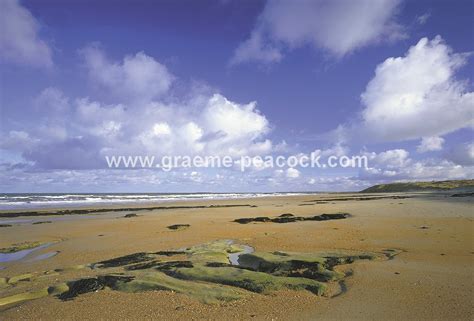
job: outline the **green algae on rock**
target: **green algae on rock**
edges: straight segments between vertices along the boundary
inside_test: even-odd
[[[19,252],[19,251],[31,249],[35,248],[44,244],[43,242],[25,242],[21,243],[13,244],[12,246],[4,248],[0,248],[0,253],[6,254],[11,253]]]
[[[228,240],[219,240],[178,250],[135,253],[69,269],[58,269],[41,273],[23,275],[0,279],[0,287],[14,288],[15,294],[0,299],[0,307],[14,305],[26,301],[52,295],[62,300],[70,300],[82,294],[107,289],[131,293],[149,291],[173,291],[187,295],[205,303],[214,303],[237,300],[246,296],[251,292],[265,294],[282,289],[301,290],[308,291],[316,295],[325,295],[329,286],[344,279],[346,275],[333,269],[336,265],[349,264],[357,260],[389,259],[400,252],[396,250],[386,250],[380,253],[327,252],[309,253],[287,252],[254,252],[251,247]],[[97,275],[61,283],[49,287],[31,291],[37,278],[62,272],[86,268]],[[21,287],[25,287],[24,293],[17,294]],[[286,214],[283,218],[292,217]]]
[[[211,284],[186,280],[182,280],[168,275],[164,273],[156,271],[142,274],[137,278],[129,282],[123,283],[118,283],[115,290],[126,292],[141,292],[153,290],[157,290],[172,291],[190,296],[204,303],[209,303],[207,304],[238,300],[244,297],[248,292],[231,287],[227,287],[216,284]]]
[[[296,290],[307,290],[315,294],[320,295],[324,294],[325,289],[325,285],[319,282],[307,278],[291,277],[281,277],[268,273],[249,270],[230,266],[218,267],[213,267],[197,265],[190,269],[179,268],[174,270],[171,275],[178,278],[188,280],[209,282],[242,288],[249,291],[259,293],[266,293],[286,288]]]

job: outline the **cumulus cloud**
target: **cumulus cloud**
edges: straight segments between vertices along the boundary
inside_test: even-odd
[[[208,101],[204,112],[202,121],[203,125],[207,130],[208,144],[218,149],[224,149],[227,153],[243,155],[249,152],[246,146],[248,141],[254,141],[260,138],[269,132],[269,123],[265,116],[256,109],[257,105],[255,101],[248,104],[242,105],[230,101],[220,94],[214,94]],[[266,153],[271,147],[271,142],[266,140],[253,147],[255,153],[261,152]]]
[[[307,182],[307,190],[322,191],[358,191],[370,186],[370,183],[366,181],[358,179],[357,177],[351,176],[328,176],[326,177],[314,177],[310,178]]]
[[[360,96],[365,107],[362,113],[363,125],[367,131],[366,135],[387,141],[398,141],[414,139],[422,137],[439,136],[473,124],[474,92],[469,92],[465,82],[461,82],[455,79],[455,72],[465,64],[467,55],[454,53],[450,47],[443,42],[442,37],[438,36],[431,40],[423,38],[414,46],[409,49],[405,56],[388,58],[376,68],[375,77],[368,83],[365,92]]]
[[[373,183],[390,181],[407,180],[431,180],[454,179],[463,179],[472,178],[473,166],[461,166],[449,160],[441,159],[433,159],[415,160],[410,158],[408,151],[401,149],[390,150],[379,153],[364,153],[369,159],[369,167],[360,169],[358,179],[370,181]]]
[[[300,177],[300,171],[295,168],[288,168],[286,171],[286,176],[287,178],[291,178],[291,179]]]
[[[257,31],[253,31],[249,39],[240,44],[236,49],[234,55],[231,60],[231,65],[253,60],[268,64],[269,63],[279,62],[283,58],[283,54],[281,53],[280,49],[275,47],[271,44],[265,42],[262,38],[261,32]]]
[[[0,53],[1,60],[5,62],[10,62],[38,67],[50,67],[53,65],[51,49],[46,42],[39,37],[38,33],[40,28],[38,22],[26,8],[20,5],[19,0],[1,0],[0,5],[1,18],[0,21]]]
[[[439,151],[443,149],[444,139],[440,137],[434,136],[430,137],[423,137],[420,143],[417,147],[417,152],[422,153],[430,151]]]
[[[104,70],[104,75],[92,74],[92,81],[98,81],[114,90],[111,94],[123,103],[106,104],[88,97],[70,98],[57,88],[46,88],[33,101],[34,123],[25,122],[5,132],[0,142],[0,149],[19,151],[25,160],[34,164],[37,168],[50,169],[90,169],[106,167],[105,155],[151,155],[155,156],[174,155],[228,155],[232,156],[266,154],[272,150],[273,144],[266,136],[270,131],[269,121],[257,108],[257,102],[241,104],[208,90],[196,90],[183,97],[170,96],[168,92],[172,77],[166,68],[150,57],[139,54],[127,56],[122,64],[109,63],[105,58],[105,53],[95,48],[89,48],[87,55],[99,55],[92,61],[99,61],[98,67],[92,71]],[[148,69],[145,73],[130,71],[128,63],[133,60],[132,65],[144,63],[141,67]],[[136,97],[150,89],[151,93],[144,94],[147,98],[141,101],[124,99],[122,95],[125,91],[127,98]],[[113,87],[114,82],[120,89],[123,85],[132,87],[118,94]],[[169,82],[161,82],[164,76]]]
[[[3,136],[3,137],[0,141],[0,148],[5,150],[16,151],[26,151],[32,148],[37,144],[39,140],[34,138],[30,136],[28,132],[19,130],[12,130],[8,132],[8,134]]]
[[[66,112],[69,107],[69,100],[59,89],[52,87],[48,87],[42,91],[38,97],[34,100],[34,104],[40,111],[48,113],[50,111],[47,109],[51,109],[55,112]]]
[[[154,98],[160,97],[168,91],[174,79],[174,77],[165,66],[143,52],[139,52],[134,55],[125,56],[122,62],[118,62],[110,61],[106,56],[103,50],[96,44],[83,48],[81,52],[90,77],[93,82],[113,93],[117,97],[133,101],[149,101]]]
[[[294,1],[268,0],[248,40],[241,43],[235,51],[231,63],[240,63],[252,60],[265,63],[277,62],[281,60],[286,49],[293,49],[308,45],[314,48],[320,48],[338,57],[343,56],[357,49],[382,40],[404,38],[403,28],[394,20],[401,0],[381,0],[377,1],[367,0],[358,1],[338,0]]]
[[[341,143],[342,142],[339,142],[328,148],[324,149],[317,149],[313,152],[315,156],[315,157],[320,156],[322,159],[327,158],[331,156],[340,157],[348,154],[349,152],[349,148]]]
[[[369,165],[369,167],[375,166],[379,166],[391,169],[403,167],[408,165],[411,161],[409,157],[409,152],[403,149],[396,149],[392,150],[388,150],[380,153],[370,152],[363,153],[364,156],[367,156]]]

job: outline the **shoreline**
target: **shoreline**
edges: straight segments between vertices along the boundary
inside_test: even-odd
[[[205,209],[235,207],[254,207],[257,205],[247,204],[255,200],[276,199],[281,198],[304,199],[299,206],[308,205],[313,205],[310,203],[352,201],[364,201],[388,199],[403,199],[422,196],[429,197],[449,196],[458,197],[456,193],[445,191],[424,191],[422,192],[381,192],[375,193],[345,192],[341,193],[335,192],[326,192],[304,193],[296,195],[292,194],[288,195],[272,195],[215,199],[184,199],[161,202],[152,201],[102,204],[94,203],[82,205],[50,207],[33,207],[9,209],[0,209],[0,218],[31,217],[40,216],[79,215],[96,214],[112,212],[144,211],[163,210],[192,209]],[[314,197],[314,199],[305,199],[308,197]]]
[[[45,204],[33,204],[39,201],[27,202],[23,204],[11,202],[11,207],[4,205],[0,205],[0,213],[5,212],[23,211],[58,210],[72,209],[103,208],[117,208],[121,206],[135,207],[140,206],[152,207],[158,204],[173,204],[177,202],[197,202],[202,201],[206,202],[251,199],[270,197],[279,197],[298,196],[317,195],[321,192],[288,192],[266,193],[253,193],[175,193],[156,193],[157,196],[166,195],[180,196],[195,195],[226,195],[227,197],[205,197],[187,198],[187,197],[168,199],[148,199],[140,198],[135,200],[131,199],[127,199],[104,201],[83,201],[85,200],[71,201],[41,201]],[[55,194],[42,193],[20,194],[11,193],[9,194],[2,194],[2,196],[28,195],[32,197],[36,197],[79,196],[114,196],[121,195],[129,198],[135,196],[150,196],[154,193],[121,193],[117,194],[113,193],[71,194],[67,193]],[[58,202],[63,204],[58,205]]]

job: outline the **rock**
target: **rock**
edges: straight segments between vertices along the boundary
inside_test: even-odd
[[[295,216],[290,213],[286,213],[274,218],[265,217],[245,218],[235,219],[234,222],[242,224],[247,224],[253,222],[263,222],[284,223],[288,223],[300,221],[324,221],[329,220],[344,219],[350,217],[351,215],[347,213],[324,214],[308,217],[303,217]]]
[[[167,227],[168,229],[175,230],[181,230],[189,228],[191,226],[188,224],[173,224],[175,225],[171,225]]]
[[[286,214],[282,214],[277,217],[294,217],[294,215],[290,213],[284,213]]]
[[[138,217],[138,215],[134,213],[130,213],[125,215],[124,214],[124,218],[129,218]]]
[[[112,259],[98,262],[92,265],[95,267],[103,268],[118,267],[135,263],[139,263],[152,260],[153,258],[148,255],[148,253],[144,252],[140,252],[128,255],[127,255]]]

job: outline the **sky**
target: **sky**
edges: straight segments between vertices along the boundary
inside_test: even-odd
[[[287,1],[279,0],[205,0],[201,1],[101,0],[0,0],[0,192],[207,192],[354,191],[379,183],[416,180],[466,179],[474,177],[474,91],[474,1],[470,0],[312,0]],[[177,168],[167,172],[157,168],[137,169],[109,169],[104,156],[117,155],[229,155],[233,157],[264,155],[300,155],[312,153],[322,156],[362,155],[368,158],[368,168],[316,168],[252,166],[243,172],[236,168]]]

